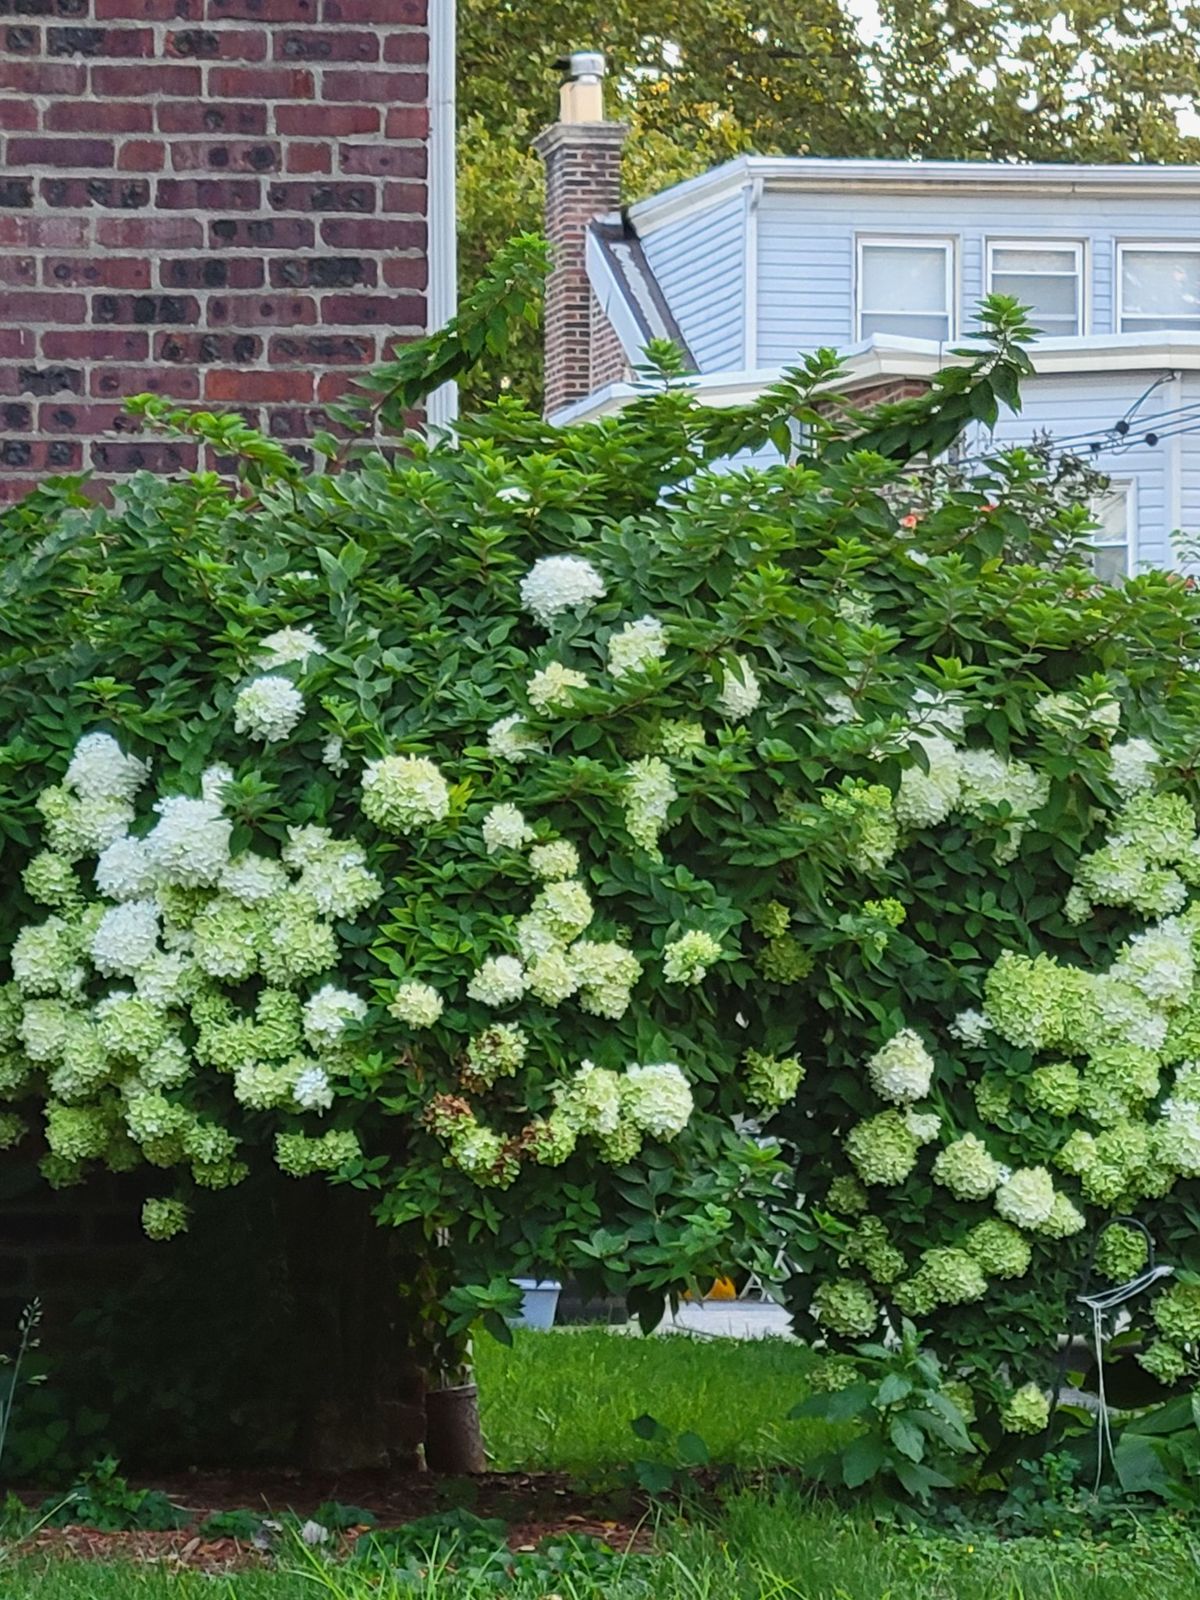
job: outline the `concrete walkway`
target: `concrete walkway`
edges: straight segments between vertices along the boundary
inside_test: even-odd
[[[667,1315],[657,1331],[663,1333],[679,1332],[717,1338],[728,1338],[744,1340],[770,1337],[792,1339],[789,1314],[784,1308],[769,1300],[709,1300],[682,1304],[676,1313]]]

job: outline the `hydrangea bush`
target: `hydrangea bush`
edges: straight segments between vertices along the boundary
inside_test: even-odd
[[[1099,588],[1087,564],[1088,509],[1036,452],[1018,451],[953,477],[912,466],[1017,397],[1025,324],[1014,306],[989,307],[992,348],[941,375],[929,396],[857,415],[823,403],[837,364],[823,352],[749,409],[706,411],[660,360],[659,381],[618,417],[557,432],[508,401],[394,460],[366,448],[355,470],[306,475],[267,442],[145,401],[150,420],[243,450],[245,480],[133,478],[113,513],[52,488],[5,516],[3,651],[10,983],[2,994],[4,1141],[42,1129],[47,1178],[71,1183],[97,1167],[148,1168],[147,1231],[166,1238],[252,1161],[359,1187],[375,1211],[435,1259],[457,1328],[507,1303],[509,1274],[567,1268],[653,1319],[667,1297],[729,1269],[771,1274],[786,1243],[801,1327],[846,1346],[913,1318],[975,1393],[983,1428],[1039,1429],[1059,1331],[1093,1248],[1098,1272],[1120,1278],[1134,1258],[1113,1217],[1134,1210],[1181,1269],[1194,1268],[1193,1182],[1200,1164],[1200,997],[1196,993],[1197,601],[1186,584],[1159,573]],[[1200,1293],[1185,1276],[1133,1311],[1152,1336],[1142,1360],[1163,1378],[1190,1370],[1200,1336]],[[377,378],[367,416],[383,421],[449,368],[438,343]],[[728,457],[773,441],[788,464],[731,470]]]

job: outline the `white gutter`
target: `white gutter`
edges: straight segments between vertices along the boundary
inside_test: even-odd
[[[455,314],[457,306],[456,133],[455,83],[456,61],[456,31],[455,0],[430,0],[429,69],[430,121],[427,190],[428,263],[427,328],[431,333],[444,326]],[[445,427],[452,424],[458,413],[457,386],[448,382],[428,396],[426,408],[429,425]]]
[[[1200,333],[1178,332],[1075,337],[1039,341],[1030,351],[1036,375],[1133,371],[1200,370]],[[934,342],[894,336],[876,336],[843,353],[843,376],[824,388],[839,395],[890,378],[928,379],[946,366],[963,364],[972,355],[989,347],[980,342],[963,341],[952,348]],[[722,407],[752,403],[782,377],[784,368],[773,368],[695,375],[686,384],[700,404]],[[621,410],[629,401],[653,391],[623,381],[610,384],[558,411],[549,420],[557,426],[592,421]]]
[[[695,209],[701,209],[757,180],[774,190],[818,192],[831,189],[848,193],[919,193],[934,190],[981,193],[1001,192],[1049,196],[1061,200],[1072,194],[1200,197],[1200,166],[1195,165],[1011,163],[764,157],[740,157],[631,206],[629,216],[642,235]]]

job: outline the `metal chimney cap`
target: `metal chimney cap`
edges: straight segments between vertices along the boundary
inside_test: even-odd
[[[606,74],[606,60],[603,53],[594,51],[575,51],[570,54],[565,63],[566,70],[570,80],[601,80]]]

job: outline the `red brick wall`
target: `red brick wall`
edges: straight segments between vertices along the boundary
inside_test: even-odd
[[[102,477],[142,467],[161,471],[192,464],[186,447],[137,436],[119,411],[122,397],[143,390],[239,408],[281,441],[303,441],[354,370],[378,358],[395,335],[411,336],[425,329],[428,100],[426,0],[0,0],[0,500],[20,497],[41,473],[92,469]]]

